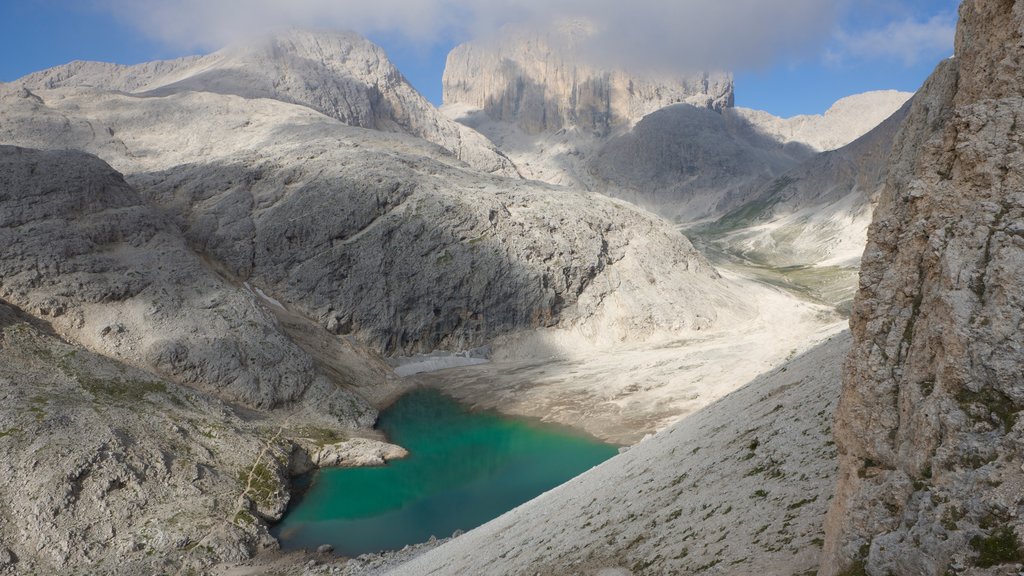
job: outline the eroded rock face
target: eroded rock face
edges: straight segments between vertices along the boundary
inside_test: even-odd
[[[238,416],[228,404],[138,369],[91,352],[60,339],[50,325],[0,300],[0,517],[0,574],[145,574],[187,572],[204,573],[212,563],[245,560],[277,545],[263,521],[279,519],[289,500],[288,477],[280,462],[285,461],[293,443],[276,435],[284,422],[262,415]]]
[[[0,145],[0,246],[0,297],[41,317],[50,318],[63,334],[86,347],[233,402],[263,409],[306,403],[348,425],[371,425],[376,413],[363,400],[320,375],[312,359],[282,332],[273,316],[252,293],[232,285],[207,269],[187,247],[178,229],[143,201],[140,195],[104,162],[88,154],[71,151],[44,151]]]
[[[545,34],[509,29],[501,40],[488,44],[462,44],[449,54],[444,76],[444,104],[461,104],[484,110],[491,118],[516,124],[527,133],[553,132],[570,126],[606,135],[613,126],[632,124],[651,112],[676,103],[685,103],[717,110],[733,105],[733,83],[731,75],[702,73],[687,77],[643,76],[620,70],[603,70],[586,64],[577,52],[578,44],[588,33],[586,22],[567,22],[554,31]]]
[[[864,569],[870,574],[1017,574],[1021,567],[1020,537],[1024,534],[1024,423],[1018,420],[1024,401],[1024,283],[1024,155],[1018,127],[1024,116],[1024,69],[1019,65],[1024,54],[1024,3],[1002,0],[968,0],[962,5],[956,59],[942,63],[916,99],[894,147],[892,168],[872,225],[852,321],[854,345],[845,368],[843,393],[836,421],[836,436],[841,454],[840,479],[828,522],[828,535],[821,575]]]

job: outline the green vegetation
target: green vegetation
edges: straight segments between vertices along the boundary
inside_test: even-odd
[[[1012,399],[1002,392],[989,387],[984,388],[980,391],[974,392],[964,386],[956,397],[964,413],[971,414],[971,406],[979,406],[1001,422],[1004,428],[1004,432],[1009,432],[1016,423],[1018,411]]]
[[[273,503],[273,499],[280,491],[281,487],[277,478],[263,462],[259,462],[250,469],[246,469],[239,472],[239,480],[245,492],[257,505],[268,506]]]
[[[751,225],[759,219],[764,217],[768,211],[779,202],[779,193],[798,180],[788,176],[782,176],[774,181],[769,189],[757,200],[752,201],[728,213],[706,228],[708,234],[722,234]]]
[[[234,524],[243,527],[251,525],[256,523],[256,519],[249,511],[243,510],[239,510],[235,515],[233,521]]]
[[[349,438],[337,430],[319,426],[311,425],[295,429],[293,433],[296,437],[310,441],[319,447],[336,444],[346,441]]]
[[[865,562],[862,560],[857,560],[846,569],[838,573],[838,576],[868,576]]]
[[[975,565],[982,568],[986,568],[1003,564],[1024,562],[1024,552],[1021,548],[1015,529],[1007,524],[992,530],[987,537],[975,536],[970,541],[970,546],[979,554],[975,561]]]
[[[804,499],[789,505],[787,508],[789,510],[794,510],[799,508],[803,506],[815,502],[817,499],[817,495],[811,498]]]
[[[102,397],[116,401],[130,403],[142,401],[147,394],[167,394],[167,385],[162,382],[147,381],[130,379],[107,379],[79,373],[76,378],[81,386],[95,397]]]

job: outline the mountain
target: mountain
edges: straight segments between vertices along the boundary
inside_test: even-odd
[[[210,55],[126,66],[94,62],[77,62],[36,73],[18,80],[18,84],[32,90],[72,87],[89,87],[144,96],[158,97],[197,92],[239,96],[248,99],[266,98],[305,106],[352,126],[416,136],[437,144],[468,164],[484,172],[515,176],[515,168],[482,136],[442,115],[414,89],[389,60],[382,49],[355,33],[319,33],[292,31],[233,45]]]
[[[1023,102],[1020,35],[1024,14],[1017,3],[994,0],[966,0],[962,5],[955,58],[942,62],[910,105],[894,137],[868,240],[851,323],[852,338],[826,344],[562,487],[478,529],[461,536],[393,570],[396,575],[485,570],[532,574],[587,573],[622,574],[695,573],[716,570],[731,573],[816,573],[825,575],[942,574],[1013,575],[1024,565],[1020,507],[1024,473],[1020,457],[1024,392],[1021,388],[1024,250],[1020,223],[1024,218],[1019,189],[1023,160],[1016,123]],[[833,432],[836,447],[810,452],[816,428],[799,431],[810,420],[821,427],[826,446],[830,408],[803,387],[831,380],[833,388],[818,393],[833,397],[841,374],[842,383]],[[802,498],[790,502],[784,489],[815,478],[808,470],[819,470],[822,485],[800,485]],[[744,472],[742,462],[756,462],[765,447],[770,456]],[[766,432],[763,422],[783,428],[777,433]],[[781,439],[781,445],[766,446],[764,437]],[[761,411],[774,404],[765,422]],[[826,517],[821,501],[831,499]],[[798,407],[790,413],[789,394]]]
[[[376,410],[407,387],[380,357],[494,346],[494,354],[531,360],[550,357],[558,346],[586,351],[684,336],[759,318],[740,284],[721,276],[672,225],[623,201],[477,170],[442,147],[401,130],[358,128],[299,101],[313,96],[262,80],[278,69],[259,43],[209,56],[129,67],[82,63],[45,71],[0,89],[0,237],[8,249],[0,253],[0,297],[30,334],[14,342],[4,376],[14,389],[0,411],[0,442],[11,471],[0,491],[11,497],[11,516],[31,519],[25,511],[48,505],[46,530],[0,528],[0,562],[12,557],[19,569],[73,573],[92,563],[127,574],[206,568],[216,562],[245,559],[273,544],[265,528],[286,510],[293,475],[310,471],[310,455],[324,445],[369,435]],[[290,80],[338,103],[367,86],[357,76],[365,60],[322,59],[348,62],[329,79],[296,63],[287,50],[278,56],[291,72],[316,74]],[[19,367],[39,329],[49,339],[38,363]],[[162,482],[187,502],[174,509],[157,494]],[[108,525],[99,521],[106,499],[121,506]],[[26,491],[36,468],[54,479]],[[112,420],[87,421],[92,411],[110,411]],[[65,439],[94,434],[96,442],[65,443]],[[307,44],[334,47],[339,35]],[[145,422],[167,426],[146,436]],[[229,458],[219,454],[234,443],[240,450]],[[126,499],[106,495],[124,485]]]
[[[672,327],[705,327],[715,321],[718,298],[737,302],[740,298],[688,242],[666,223],[623,204],[593,194],[556,190],[544,185],[489,176],[465,169],[441,150],[418,139],[349,127],[306,108],[267,99],[252,100],[212,93],[191,92],[164,97],[140,96],[92,89],[68,88],[26,94],[18,89],[0,95],[0,136],[6,141],[44,148],[78,147],[104,158],[181,229],[190,246],[235,282],[248,282],[334,334],[349,335],[388,355],[448,350],[458,351],[484,345],[500,335],[553,327],[592,326],[590,332],[638,339]],[[653,285],[632,279],[631,269],[653,270],[674,281]],[[607,299],[608,293],[630,294],[624,307]]]
[[[0,214],[0,239],[8,248],[0,255],[1,299],[50,322],[61,334],[91,350],[240,405],[263,410],[305,404],[309,410],[330,416],[336,426],[370,426],[377,414],[362,398],[328,379],[316,367],[312,359],[288,337],[255,293],[212,272],[188,247],[178,228],[142,200],[141,196],[105,163],[88,154],[72,151],[45,152],[0,145]]]
[[[880,124],[909,100],[914,94],[886,89],[886,91],[873,91],[846,97],[836,101],[823,115],[800,115],[783,119],[762,111],[743,108],[733,108],[729,111],[752,124],[760,131],[781,142],[799,142],[819,151],[835,150],[852,142]]]
[[[815,299],[848,310],[856,289],[860,261],[874,207],[888,173],[894,139],[910,108],[910,102],[868,133],[842,148],[818,154],[778,177],[765,183],[744,203],[713,222],[688,228],[687,234],[700,238],[700,242],[712,252],[724,255],[724,261],[754,267]]]
[[[527,134],[573,129],[588,133],[607,134],[617,127],[631,125],[651,112],[672,104],[685,103],[717,110],[733,105],[733,84],[731,75],[700,73],[691,75],[645,74],[619,69],[607,70],[593,66],[586,61],[584,44],[593,27],[586,20],[568,20],[543,33],[517,28],[506,28],[495,41],[462,44],[449,53],[443,79],[443,96],[445,105],[459,105],[481,110],[492,120],[512,124]]]
[[[1024,47],[1019,40],[1024,18],[1021,4],[996,0],[966,0],[962,5],[955,57],[942,63],[916,98],[892,151],[891,168],[869,232],[852,319],[853,346],[845,367],[835,429],[840,455],[840,475],[829,517],[822,574],[1016,574],[1024,560],[1020,538],[1024,533],[1020,512],[1024,474],[1020,452],[1024,431],[1019,415],[1024,403],[1020,370],[1024,362],[1024,283],[1024,203],[1019,193],[1024,161],[1017,121],[1021,113]]]
[[[635,203],[669,219],[686,223],[718,219],[750,202],[763,186],[812,158],[816,152],[842,147],[863,135],[899,109],[911,95],[899,92],[874,92],[842,99],[823,115],[782,119],[763,112],[734,108],[733,82],[730,75],[702,73],[693,76],[641,75],[591,66],[582,47],[589,30],[584,22],[572,22],[543,35],[509,28],[498,40],[460,45],[449,54],[444,79],[444,111],[456,120],[484,134],[515,163],[522,176],[559,185],[595,191]]]

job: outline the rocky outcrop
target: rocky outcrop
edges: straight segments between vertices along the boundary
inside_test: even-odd
[[[613,127],[629,126],[655,110],[677,103],[686,103],[718,111],[734,104],[732,75],[703,73],[690,76],[642,75],[622,70],[605,70],[588,64],[580,46],[591,31],[585,21],[570,21],[545,33],[513,29],[505,30],[501,38],[492,42],[462,44],[449,54],[444,75],[444,101],[446,105],[461,105],[483,110],[491,119],[515,124],[528,134],[555,132],[564,128],[577,128],[583,131],[607,135]]]
[[[360,438],[354,438],[343,442],[324,446],[318,449],[311,457],[313,463],[319,467],[355,467],[380,466],[391,460],[399,459],[407,457],[409,453],[402,447],[375,440]]]
[[[0,300],[0,518],[0,574],[105,574],[204,573],[212,563],[244,560],[277,546],[265,523],[279,518],[289,500],[287,471],[282,467],[294,445],[280,432],[284,421],[249,411],[242,418],[229,404],[157,376],[91,352],[62,340],[50,325]]]
[[[789,118],[780,118],[763,111],[741,108],[732,108],[726,112],[747,121],[763,133],[783,142],[799,142],[819,151],[835,150],[852,142],[876,127],[898,110],[912,97],[912,93],[890,90],[868,92],[843,98],[835,102],[823,115],[800,115]]]
[[[238,96],[250,99],[267,98],[305,106],[352,126],[416,136],[441,146],[468,164],[484,172],[516,176],[515,167],[480,134],[443,116],[415,90],[389,60],[382,49],[355,33],[319,33],[292,31],[238,44],[207,56],[127,66],[93,62],[76,62],[30,75],[16,82],[32,90],[66,87],[90,87],[150,96],[165,96],[195,91]]]
[[[0,145],[0,243],[6,247],[0,255],[0,297],[41,317],[50,318],[63,334],[86,347],[233,402],[264,409],[307,403],[310,409],[333,415],[341,425],[371,425],[376,412],[358,397],[320,374],[312,359],[280,330],[273,315],[258,303],[255,295],[227,282],[207,269],[189,249],[177,228],[154,211],[115,171],[98,159],[82,152],[62,151],[46,152]]]
[[[854,344],[844,370],[844,386],[835,426],[841,456],[840,477],[828,522],[828,536],[821,574],[1018,574],[1024,561],[1020,539],[1024,532],[1024,425],[1019,416],[1024,400],[1020,368],[1024,363],[1024,196],[1024,153],[1018,128],[1024,108],[1024,40],[1024,3],[1007,0],[966,0],[962,6],[955,58],[942,63],[919,94],[896,141],[890,174],[871,227],[852,322]]]

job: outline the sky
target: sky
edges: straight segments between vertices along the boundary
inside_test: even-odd
[[[445,57],[451,48],[464,41],[490,38],[503,25],[518,25],[541,29],[562,17],[586,16],[596,30],[584,50],[596,64],[636,69],[642,66],[679,74],[696,69],[730,70],[736,75],[736,104],[784,116],[824,112],[835,100],[848,95],[879,89],[917,90],[939,61],[952,55],[957,0],[554,0],[239,0],[0,0],[0,81],[7,82],[31,72],[78,59],[128,64],[209,52],[240,37],[276,26],[357,30],[385,48],[394,63],[427,98],[439,104]]]

